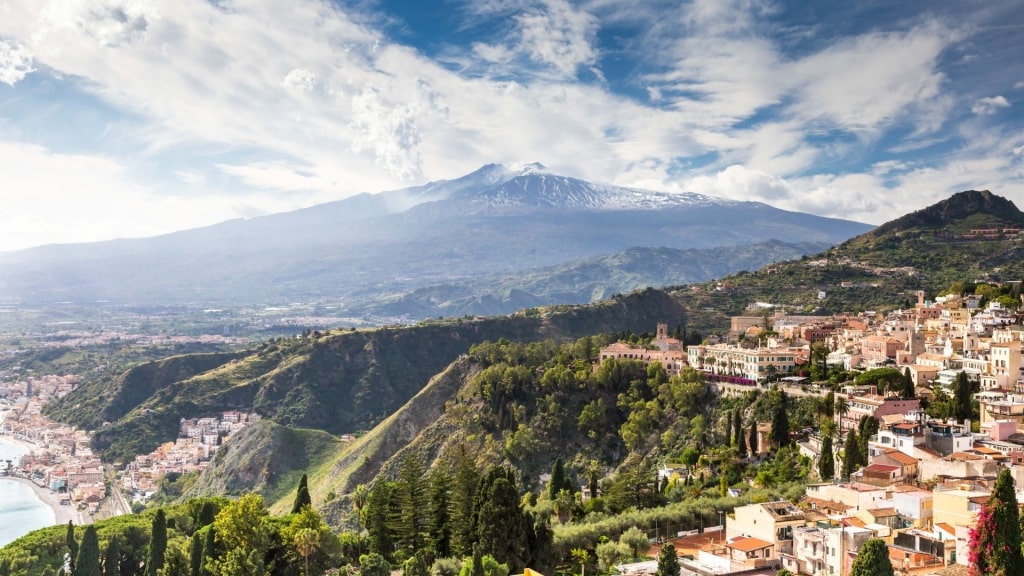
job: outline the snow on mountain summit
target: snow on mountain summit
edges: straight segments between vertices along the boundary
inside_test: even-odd
[[[551,173],[539,162],[512,167],[495,164],[489,164],[461,178],[429,184],[424,187],[435,200],[460,203],[463,210],[477,211],[562,210],[647,210],[672,207],[724,205],[733,203],[691,192],[679,193],[661,192],[596,183]]]

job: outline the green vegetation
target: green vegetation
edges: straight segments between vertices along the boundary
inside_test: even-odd
[[[1014,481],[1010,470],[1004,468],[1000,472],[992,491],[992,496],[979,512],[976,526],[970,530],[969,545],[969,561],[977,574],[1000,576],[1007,576],[1024,573],[1024,557],[1022,553],[1021,525]]]
[[[882,539],[873,538],[864,543],[859,550],[850,570],[850,576],[894,576],[894,571],[889,556],[888,547]]]

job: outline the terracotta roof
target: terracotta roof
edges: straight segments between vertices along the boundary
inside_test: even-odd
[[[871,464],[863,469],[867,472],[891,472],[901,470],[901,467],[897,466],[881,464]]]
[[[911,456],[904,453],[897,449],[889,449],[883,452],[883,455],[905,466],[917,464],[918,460]]]
[[[844,518],[842,521],[845,525],[850,526],[854,526],[863,528],[867,525],[863,521],[858,518],[854,517],[850,517],[848,518]]]
[[[896,508],[888,507],[886,508],[879,508],[868,510],[868,512],[872,514],[875,518],[897,516]]]
[[[769,547],[773,547],[774,543],[769,542],[752,537],[742,536],[738,536],[731,542],[727,541],[725,545],[730,548],[745,552],[749,552]]]

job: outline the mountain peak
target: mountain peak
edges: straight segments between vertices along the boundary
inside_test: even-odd
[[[965,223],[969,220],[972,225],[980,225],[988,221],[993,227],[1005,224],[1016,225],[1024,225],[1024,215],[1012,201],[985,190],[969,190],[955,193],[950,197],[937,203],[884,224],[870,234],[874,236],[918,228],[938,228]]]

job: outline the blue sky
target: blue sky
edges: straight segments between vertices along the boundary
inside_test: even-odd
[[[350,196],[461,176],[486,163],[542,162],[553,172],[622,185],[763,201],[779,207],[877,224],[965,189],[989,189],[1024,206],[1024,1],[749,1],[475,0],[326,2],[315,0],[8,0],[0,5],[0,251],[42,244],[150,235],[313,205]]]

